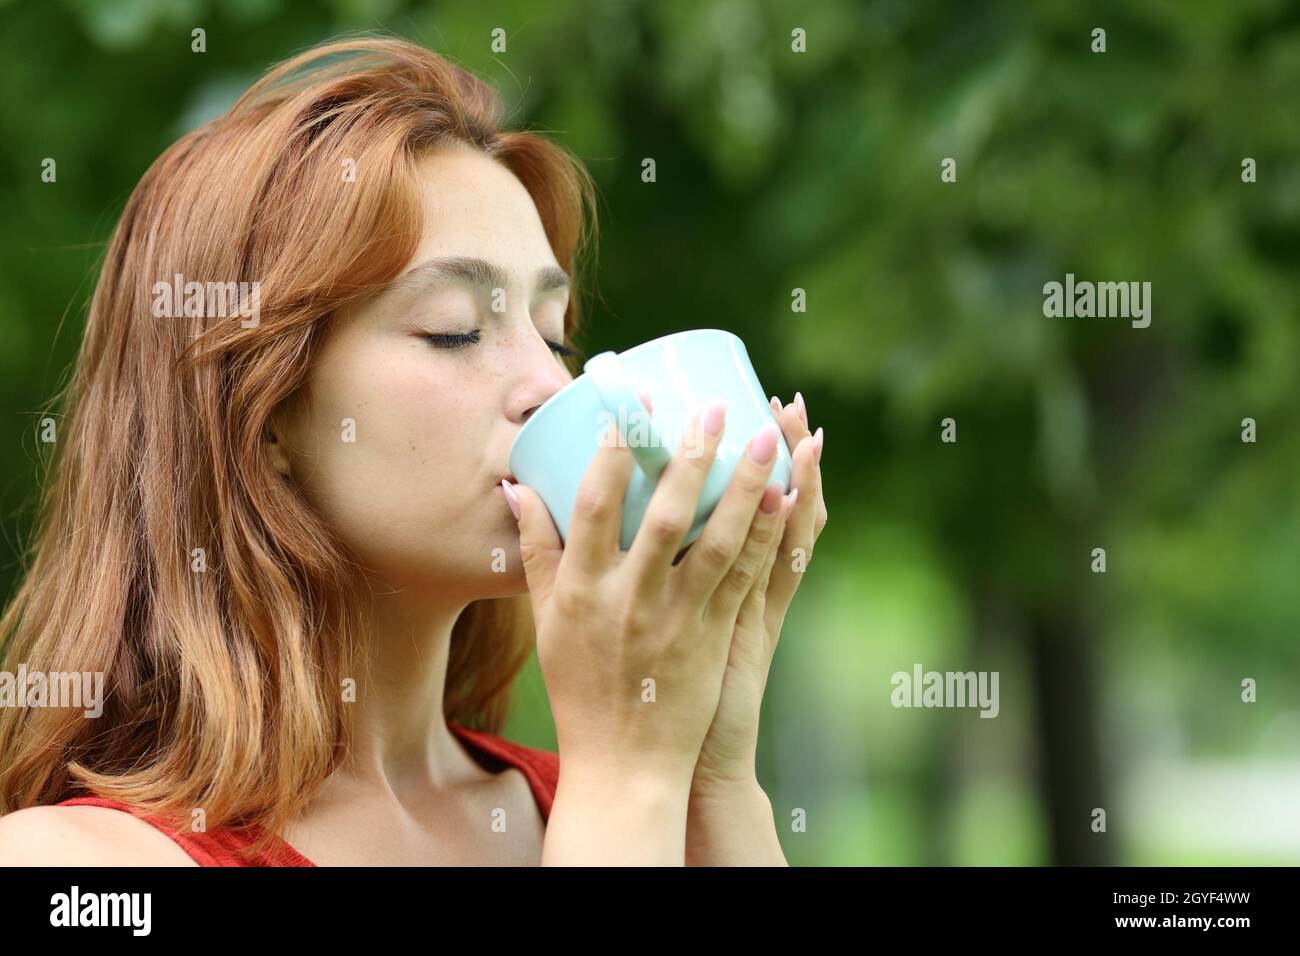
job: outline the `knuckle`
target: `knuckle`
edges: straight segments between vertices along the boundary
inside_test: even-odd
[[[521,542],[520,548],[521,562],[526,573],[534,567],[540,558],[541,554],[538,548],[530,542]]]
[[[688,522],[683,512],[677,509],[669,510],[660,510],[646,517],[645,523],[646,529],[653,539],[659,542],[675,541],[685,534],[688,529]]]
[[[713,456],[720,438],[708,436],[697,430],[693,433],[684,436],[678,449],[678,455],[697,467],[711,466]]]
[[[591,592],[586,588],[576,587],[572,585],[563,585],[556,588],[553,599],[556,610],[566,621],[582,620],[591,612],[594,603],[591,596]]]
[[[724,582],[725,587],[733,594],[742,594],[748,591],[758,570],[757,563],[752,557],[746,554],[742,554],[733,565],[725,577]]]
[[[770,545],[778,531],[773,517],[760,514],[761,520],[755,522],[749,532],[749,541],[764,553]]]
[[[698,472],[707,474],[711,469],[714,463],[711,445],[698,441],[684,441],[680,450],[680,456],[687,466]]]
[[[717,568],[725,567],[734,560],[738,547],[737,543],[731,537],[720,535],[714,535],[700,542],[700,549],[702,553],[702,559],[707,566]]]
[[[589,519],[600,521],[612,516],[614,509],[614,502],[613,497],[601,488],[585,482],[579,488],[574,508],[577,513]]]
[[[650,629],[650,616],[637,605],[625,607],[618,618],[619,631],[622,635],[634,637],[642,636],[648,633]]]
[[[733,480],[738,489],[750,495],[761,494],[766,487],[768,470],[766,466],[760,465],[746,457],[742,467],[736,468]]]

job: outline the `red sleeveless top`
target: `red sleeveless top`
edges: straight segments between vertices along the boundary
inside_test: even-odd
[[[277,836],[268,849],[256,855],[244,855],[239,852],[251,846],[262,830],[240,831],[220,829],[209,832],[194,832],[186,828],[173,828],[137,807],[115,800],[87,795],[60,801],[57,806],[85,805],[105,807],[128,812],[149,823],[174,840],[201,866],[288,866],[311,867],[316,865]],[[495,772],[511,767],[519,769],[527,779],[543,819],[548,821],[558,782],[559,758],[554,753],[520,745],[488,732],[473,730],[448,721],[448,726],[474,755],[484,755],[480,762]]]

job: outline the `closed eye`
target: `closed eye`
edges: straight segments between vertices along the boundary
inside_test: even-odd
[[[431,333],[426,337],[435,347],[452,350],[463,348],[479,342],[481,337],[479,330],[474,330],[467,333]],[[561,343],[547,340],[547,345],[558,355],[562,357],[568,357],[576,354],[576,350]]]

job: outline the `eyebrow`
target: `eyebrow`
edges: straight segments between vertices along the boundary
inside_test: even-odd
[[[397,278],[384,290],[385,294],[431,287],[450,282],[460,282],[488,289],[505,288],[509,285],[507,272],[501,267],[484,259],[473,257],[451,257],[430,260],[414,267]],[[537,271],[535,280],[536,292],[540,293],[569,288],[571,284],[570,276],[559,266],[546,266]]]

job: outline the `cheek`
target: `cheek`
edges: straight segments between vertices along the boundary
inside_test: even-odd
[[[305,489],[320,512],[348,543],[378,566],[395,559],[431,558],[429,551],[449,536],[430,533],[437,529],[450,530],[471,518],[465,504],[481,477],[481,437],[469,422],[474,390],[451,371],[440,369],[413,349],[411,355],[391,351],[381,356],[360,354],[322,369],[317,381],[313,430],[316,447],[315,460],[305,464]]]

